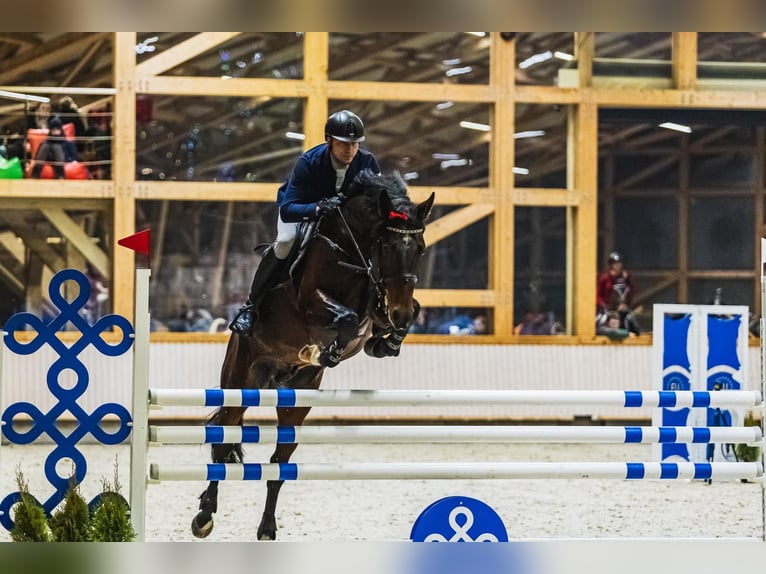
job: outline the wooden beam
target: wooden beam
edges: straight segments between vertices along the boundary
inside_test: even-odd
[[[260,78],[234,78],[226,80],[218,77],[158,76],[137,78],[137,92],[158,95],[169,95],[188,94],[203,96],[226,96],[288,98],[292,97],[303,98],[308,96],[311,89],[308,83],[304,80]]]
[[[580,204],[581,196],[575,190],[548,188],[515,188],[513,191],[513,201],[515,205],[549,207],[576,206]]]
[[[130,318],[134,316],[135,271],[135,254],[132,250],[117,246],[116,241],[136,232],[134,187],[135,183],[136,85],[136,65],[135,48],[137,37],[136,32],[116,32],[114,36],[114,86],[118,88],[114,98],[113,134],[113,166],[112,175],[116,185],[111,238],[115,243],[107,247],[112,257],[114,272],[107,274],[112,277],[110,291],[113,313]]]
[[[330,111],[328,107],[327,83],[329,62],[329,32],[306,32],[304,39],[304,77],[306,86],[309,91],[304,110],[304,150],[316,145],[324,140],[324,127]]]
[[[514,324],[515,231],[514,176],[512,169],[515,164],[515,139],[516,107],[512,96],[495,99],[492,111],[492,136],[489,153],[489,184],[495,191],[494,217],[490,221],[490,251],[488,257],[490,285],[497,294],[491,319],[492,332],[497,335],[512,335]],[[497,86],[499,93],[513,95],[515,84],[515,41],[508,42],[501,38],[499,33],[495,32],[491,34],[490,57],[490,84]]]
[[[85,232],[81,226],[70,217],[63,209],[55,208],[48,208],[42,207],[41,211],[45,216],[62,234],[70,245],[71,245],[81,253],[87,261],[91,262],[95,268],[107,278],[112,277],[111,268],[108,255],[95,244],[90,236]]]
[[[692,90],[696,87],[697,75],[697,32],[672,32],[672,63],[673,85],[676,89],[683,90]]]
[[[47,242],[45,237],[42,237],[38,231],[24,221],[24,219],[5,212],[2,217],[14,233],[21,238],[29,252],[38,258],[54,273],[64,268],[65,264],[64,258],[55,251]]]
[[[580,88],[590,87],[592,83],[593,67],[593,62],[595,50],[595,32],[574,32],[574,57],[577,62],[578,80],[578,84]]]
[[[208,201],[212,199],[219,201],[250,201],[272,202],[276,201],[276,194],[279,183],[213,182],[150,181],[138,181],[134,183],[135,195],[136,199],[195,201]]]
[[[202,32],[161,52],[146,60],[136,66],[136,75],[140,77],[159,75],[202,53],[215,47],[241,34],[241,32]]]
[[[493,307],[496,302],[496,295],[494,291],[473,289],[469,290],[447,289],[417,289],[415,295],[418,301],[425,307],[463,307],[476,308]]]
[[[497,97],[496,89],[487,85],[451,84],[447,92],[443,83],[410,83],[347,81],[347,82],[330,81],[327,85],[328,97],[332,99],[401,101],[428,101],[439,102],[444,100],[447,96],[450,101],[475,103],[480,102],[493,102]]]
[[[424,236],[427,244],[432,245],[479,220],[492,214],[495,210],[495,204],[472,204],[463,208],[455,210],[444,216],[429,223],[426,229]]]
[[[45,180],[28,178],[30,179],[0,179],[0,195],[4,202],[10,198],[27,200],[34,197],[34,201],[51,200],[59,200],[63,197],[68,198],[69,203],[98,198],[105,199],[114,197],[114,182],[106,180]]]
[[[572,286],[569,295],[575,334],[582,336],[591,336],[595,334],[597,259],[598,204],[597,200],[598,162],[598,108],[592,104],[582,104],[570,109],[570,135],[568,141],[570,149],[571,165],[568,165],[568,177],[569,183],[580,197],[580,201],[576,208],[569,208],[568,243],[572,250],[568,262],[568,273],[571,277]]]

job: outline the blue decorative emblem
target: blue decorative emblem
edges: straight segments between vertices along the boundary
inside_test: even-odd
[[[89,382],[89,371],[77,356],[91,344],[101,353],[108,356],[119,356],[128,351],[133,343],[133,327],[127,319],[118,315],[106,315],[91,325],[79,314],[90,298],[90,285],[86,276],[78,270],[66,269],[57,273],[50,281],[49,297],[60,313],[46,324],[32,313],[18,313],[9,318],[4,327],[4,341],[9,350],[20,355],[30,355],[48,344],[58,356],[47,371],[47,387],[58,401],[46,414],[29,402],[18,402],[10,405],[2,414],[2,433],[10,443],[27,444],[35,440],[45,432],[56,445],[45,460],[45,476],[55,491],[42,505],[48,516],[63,499],[70,485],[70,477],[57,475],[56,466],[62,459],[71,459],[74,469],[74,480],[79,485],[87,473],[87,461],[76,445],[89,433],[102,444],[113,445],[124,441],[131,432],[131,415],[125,407],[116,403],[104,403],[89,414],[77,402],[87,389]],[[20,492],[13,492],[0,501],[0,524],[9,530],[14,527],[9,511],[20,498]],[[57,419],[67,410],[79,424],[66,436],[56,426]],[[81,336],[69,347],[55,335],[70,322]],[[74,281],[79,287],[79,293],[71,303],[62,296],[61,289],[66,281]],[[116,416],[120,424],[115,432],[110,433],[100,427],[100,422],[108,415]],[[20,432],[14,428],[13,422],[16,415],[26,415],[33,422],[27,431]],[[58,380],[64,370],[71,370],[75,375],[75,381],[71,388],[64,388]],[[115,344],[110,344],[100,336],[113,328],[120,330],[123,337]],[[17,341],[13,333],[26,330],[36,332],[36,336],[26,343]]]
[[[409,538],[415,542],[508,542],[508,537],[505,525],[500,517],[492,508],[482,501],[473,498],[457,496],[442,498],[428,506],[415,521]]]

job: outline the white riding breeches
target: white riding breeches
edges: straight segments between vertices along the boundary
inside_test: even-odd
[[[273,246],[274,253],[277,258],[281,260],[287,258],[290,252],[298,234],[299,222],[291,223],[285,223],[279,215],[277,223],[277,236]]]

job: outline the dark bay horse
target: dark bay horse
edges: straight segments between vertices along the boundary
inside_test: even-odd
[[[220,385],[222,389],[269,388],[318,389],[325,369],[364,350],[367,354],[378,358],[398,355],[400,346],[419,310],[419,304],[413,296],[419,262],[425,249],[423,234],[426,220],[433,204],[434,194],[417,206],[408,197],[406,185],[399,175],[379,176],[368,170],[357,176],[340,208],[322,218],[317,224],[302,256],[288,277],[264,297],[252,337],[231,334],[222,368]],[[213,515],[217,510],[218,481],[211,481],[200,497],[199,511],[192,521],[192,532],[196,537],[205,538],[213,529]],[[274,540],[276,536],[275,508],[282,481],[268,480],[265,508],[257,533],[258,540]],[[213,463],[239,463],[243,461],[242,444],[216,444],[211,449]],[[241,425],[246,407],[222,407],[213,414],[208,425]],[[278,425],[300,425],[310,411],[310,407],[276,408]],[[298,444],[277,444],[270,463],[287,463]]]

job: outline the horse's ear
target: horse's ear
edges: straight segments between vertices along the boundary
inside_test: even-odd
[[[428,216],[429,215],[433,205],[435,197],[435,193],[433,191],[429,198],[417,206],[416,210],[418,217],[421,221],[425,221]]]
[[[380,193],[378,195],[378,200],[379,212],[382,218],[386,218],[391,211],[394,211],[394,206],[389,196],[389,195],[385,189],[381,189]]]

